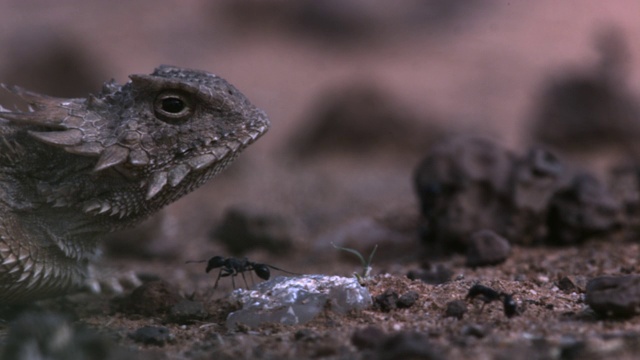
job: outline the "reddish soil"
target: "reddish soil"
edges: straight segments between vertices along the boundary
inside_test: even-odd
[[[161,63],[208,70],[228,79],[271,117],[273,128],[222,175],[166,209],[148,231],[119,234],[118,254],[108,253],[101,261],[102,265],[164,280],[180,296],[201,300],[210,316],[187,325],[165,322],[165,316],[130,314],[112,294],[76,295],[39,304],[39,308],[69,314],[75,324],[89,325],[138,358],[172,359],[389,358],[464,358],[469,359],[518,358],[635,358],[640,344],[640,317],[613,320],[597,316],[585,303],[585,285],[593,276],[637,274],[640,248],[633,233],[623,231],[592,239],[583,244],[561,247],[515,245],[503,264],[476,268],[465,267],[465,257],[454,253],[434,258],[418,238],[418,201],[413,188],[413,171],[437,138],[454,133],[486,135],[521,155],[532,141],[529,131],[541,89],[554,74],[590,70],[599,60],[592,40],[604,27],[617,26],[628,44],[630,65],[640,60],[639,24],[640,3],[631,0],[605,4],[597,0],[556,2],[460,1],[457,8],[436,10],[435,0],[419,12],[411,10],[416,2],[402,1],[395,12],[384,10],[385,1],[373,1],[362,16],[361,1],[353,1],[356,10],[337,11],[342,1],[328,2],[328,9],[301,9],[290,1],[276,1],[272,12],[252,0],[242,6],[201,0],[139,2],[123,5],[66,0],[52,7],[33,1],[2,1],[0,43],[6,55],[0,59],[0,80],[53,95],[85,96],[111,77],[122,83],[130,73],[148,73]],[[356,260],[330,246],[330,241],[361,250],[366,255],[376,242],[381,246],[373,260],[373,276],[365,284],[375,298],[390,289],[401,295],[413,290],[420,296],[412,306],[384,311],[378,307],[343,316],[327,311],[310,323],[292,326],[268,325],[257,328],[225,329],[224,320],[233,307],[226,302],[232,283],[224,278],[213,292],[214,274],[205,274],[203,265],[184,262],[232,253],[210,235],[230,207],[236,206],[284,219],[290,247],[285,251],[249,246],[240,256],[295,272],[350,276],[361,268]],[[354,84],[375,87],[401,121],[406,141],[375,147],[354,135],[357,148],[318,149],[317,153],[298,155],[296,139],[307,134],[330,95],[352,88]],[[625,159],[617,146],[604,146],[600,152],[578,150],[564,155],[568,162],[603,177],[611,166]],[[476,282],[513,296],[520,313],[508,319],[499,300],[485,305],[464,298]],[[451,280],[436,286],[407,278],[407,272],[425,267],[425,262],[451,270]],[[136,343],[128,335],[145,326],[167,326],[173,339],[161,346]],[[640,69],[629,65],[624,77],[630,93],[640,93]],[[448,302],[465,299],[468,309],[461,319],[446,316]],[[9,325],[0,324],[0,335],[5,340]]]

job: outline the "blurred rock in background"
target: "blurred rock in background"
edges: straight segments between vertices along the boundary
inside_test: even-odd
[[[421,154],[432,145],[435,140],[444,136],[445,130],[440,128],[432,119],[421,119],[391,94],[377,85],[365,82],[358,82],[342,86],[337,86],[320,95],[314,107],[307,112],[307,119],[301,122],[300,130],[294,134],[291,144],[291,154],[303,158],[315,155],[328,154],[339,155],[354,154],[366,156],[375,156],[396,154],[401,156]]]
[[[620,29],[611,27],[602,30],[595,36],[595,47],[599,56],[599,62],[590,68],[579,71],[564,71],[550,78],[544,86],[535,110],[534,121],[532,125],[532,137],[534,141],[549,145],[561,152],[578,158],[586,156],[592,158],[613,151],[617,161],[629,159],[640,160],[640,147],[637,140],[640,135],[640,98],[630,90],[628,80],[631,60],[629,54],[626,34]]]

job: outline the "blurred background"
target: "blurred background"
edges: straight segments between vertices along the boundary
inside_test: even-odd
[[[470,0],[358,0],[136,1],[93,2],[76,0],[45,1],[1,0],[0,5],[0,82],[18,85],[54,96],[79,97],[98,92],[104,80],[127,81],[128,74],[149,73],[160,63],[207,70],[228,80],[271,117],[272,129],[219,178],[169,208],[150,229],[154,244],[135,250],[151,256],[175,254],[177,243],[187,259],[201,253],[202,246],[184,247],[186,240],[203,241],[216,236],[214,229],[231,207],[242,215],[280,226],[273,216],[288,224],[293,246],[309,246],[310,239],[322,239],[327,230],[356,218],[418,207],[412,188],[412,171],[434,142],[453,133],[486,135],[518,153],[532,143],[545,143],[597,172],[604,172],[613,157],[621,160],[635,159],[634,137],[640,134],[640,123],[636,110],[640,73],[636,65],[640,58],[640,2],[633,0],[602,3],[598,0],[536,1]],[[597,148],[597,155],[583,155]],[[4,93],[0,99],[7,106]]]

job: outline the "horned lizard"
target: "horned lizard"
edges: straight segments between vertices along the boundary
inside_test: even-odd
[[[17,87],[3,86],[30,104],[29,111],[0,109],[0,303],[7,304],[34,300],[66,293],[81,286],[87,279],[87,264],[101,236],[111,231],[135,224],[204,183],[223,169],[246,147],[267,131],[270,124],[266,114],[255,107],[233,86],[218,76],[205,72],[162,65],[150,75],[131,75],[129,82],[121,86],[114,81],[105,83],[101,92],[87,98],[63,99],[37,94]]]

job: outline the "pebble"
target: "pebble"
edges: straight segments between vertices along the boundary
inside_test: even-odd
[[[548,234],[547,242],[554,245],[565,245],[581,243],[597,235],[605,234],[618,229],[622,223],[622,210],[621,205],[613,196],[605,185],[601,183],[593,176],[589,174],[580,174],[575,176],[569,188],[557,192],[550,200],[547,221]]]
[[[467,336],[472,336],[478,338],[482,338],[486,336],[487,332],[487,330],[483,327],[479,325],[475,324],[470,324],[472,325],[467,325],[463,327],[461,331],[462,335]]]
[[[629,317],[638,314],[640,307],[640,276],[636,275],[627,275],[625,276],[605,276],[592,279],[587,283],[586,292],[586,303],[598,314],[609,317]]]
[[[433,345],[430,342],[427,334],[416,332],[399,332],[389,336],[376,350],[379,360],[404,359],[420,359],[428,360],[443,359],[442,352]]]
[[[183,299],[172,307],[169,312],[169,320],[176,323],[181,324],[190,324],[196,321],[205,319],[209,316],[208,312],[205,310],[204,305],[200,302]]]
[[[458,319],[462,319],[464,315],[467,311],[467,304],[465,301],[461,300],[455,300],[447,303],[445,313],[445,317],[454,317]]]
[[[413,291],[409,291],[399,297],[396,303],[396,304],[398,308],[408,308],[412,306],[418,300],[419,296],[418,292]]]
[[[558,288],[565,293],[569,294],[575,292],[579,290],[573,279],[567,276],[565,276],[558,280],[557,285]]]
[[[129,335],[130,338],[136,342],[148,345],[155,345],[162,346],[166,343],[173,341],[173,336],[168,328],[159,326],[145,326],[138,329],[134,332]]]
[[[494,232],[490,230],[481,230],[472,234],[467,249],[467,258],[466,262],[467,266],[473,267],[499,264],[503,262],[508,258],[511,248],[509,241]]]
[[[355,330],[351,337],[351,341],[353,345],[357,348],[361,350],[366,349],[374,349],[382,343],[386,336],[384,331],[378,327],[374,326],[368,326],[363,328]]]
[[[452,270],[443,265],[440,264],[436,266],[432,266],[428,269],[411,270],[407,273],[407,277],[412,280],[420,280],[428,284],[437,285],[445,283],[450,281],[453,274]]]
[[[125,312],[130,312],[150,316],[162,315],[167,313],[175,305],[182,299],[174,288],[164,281],[158,280],[145,283],[134,290],[129,297],[125,299],[122,307]]]
[[[379,295],[374,298],[374,304],[383,311],[386,312],[396,309],[399,297],[398,293],[391,289],[387,289],[385,292]]]

